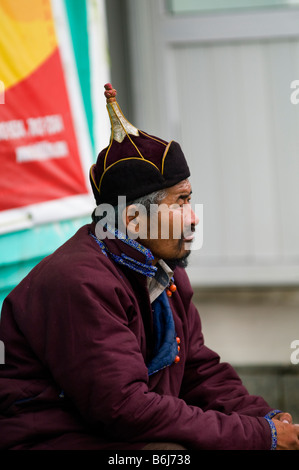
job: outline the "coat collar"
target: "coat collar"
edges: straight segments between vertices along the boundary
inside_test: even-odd
[[[121,265],[126,266],[133,270],[150,278],[152,278],[157,273],[157,267],[153,265],[154,256],[150,250],[139,243],[135,240],[129,238],[122,233],[108,225],[107,228],[107,237],[101,240],[97,236],[96,224],[92,224],[91,229],[91,234],[105,255],[112,258],[115,262]]]

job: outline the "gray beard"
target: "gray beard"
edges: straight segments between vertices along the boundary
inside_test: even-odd
[[[169,266],[173,271],[175,268],[176,267],[181,267],[185,268],[188,266],[188,262],[189,262],[188,258],[191,253],[191,251],[188,251],[183,257],[179,258],[164,259],[164,260]]]

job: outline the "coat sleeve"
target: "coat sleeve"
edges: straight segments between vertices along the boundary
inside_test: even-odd
[[[219,355],[207,347],[204,343],[201,325],[200,317],[193,303],[191,303],[187,317],[189,325],[189,339],[184,378],[181,390],[181,397],[189,404],[195,406],[200,406],[204,411],[213,410],[228,414],[234,412],[245,415],[263,417],[274,411],[262,397],[249,394],[235,370],[230,364],[220,361]]]
[[[212,404],[217,402],[216,392],[211,400],[207,400],[205,410],[196,405],[191,390],[191,382],[186,379],[185,394],[191,403],[187,404],[185,399],[162,395],[149,391],[147,369],[135,335],[131,330],[127,313],[123,306],[122,292],[103,276],[98,280],[96,272],[80,274],[77,271],[60,283],[58,292],[46,302],[47,323],[43,340],[44,360],[55,380],[73,403],[88,425],[116,441],[142,442],[147,441],[168,441],[184,443],[188,449],[271,449],[271,435],[269,425],[264,418],[238,414],[234,412],[227,414],[222,412],[231,408],[219,405],[214,411]],[[211,375],[217,367],[216,361],[207,352],[200,358],[197,353],[197,367],[210,378],[207,392],[210,394],[216,386]],[[204,385],[197,384],[197,392],[203,396],[208,396],[204,391]],[[47,292],[53,292],[50,280],[46,285]],[[209,359],[209,370],[204,364],[205,359]],[[198,348],[195,340],[192,348]],[[187,367],[193,368],[191,360]]]

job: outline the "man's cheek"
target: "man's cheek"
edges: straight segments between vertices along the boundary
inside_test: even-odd
[[[169,240],[171,237],[172,239],[171,232],[171,226],[170,215],[168,211],[162,211],[164,212],[160,214],[159,227],[159,239],[164,240]]]
[[[177,210],[174,210],[170,215],[170,235],[172,239],[176,240],[180,240],[182,239],[183,229],[183,219],[181,211]]]

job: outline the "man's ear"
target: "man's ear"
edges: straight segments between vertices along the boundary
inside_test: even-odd
[[[148,216],[146,208],[140,204],[132,204],[127,207],[123,214],[124,219],[123,220],[125,224],[128,234],[132,234],[132,238],[137,238],[145,239],[147,238],[148,222]]]
[[[138,233],[139,231],[139,208],[134,204],[127,206],[125,211],[124,214],[125,219],[124,222],[128,232],[133,233]]]

